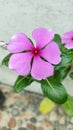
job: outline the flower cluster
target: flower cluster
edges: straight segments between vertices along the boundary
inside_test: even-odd
[[[73,64],[73,31],[68,32],[64,33],[62,37],[61,37],[57,34],[53,34],[55,33],[51,30],[44,28],[37,28],[33,30],[32,35],[34,42],[28,37],[23,33],[18,33],[14,35],[6,45],[5,48],[7,47],[7,49],[10,53],[3,59],[2,64],[7,66],[14,71],[19,75],[14,85],[14,91],[17,92],[24,90],[24,88],[31,84],[34,81],[38,82],[42,85],[41,86],[42,91],[47,98],[42,102],[41,106],[43,106],[43,104],[47,104],[49,106],[44,108],[40,107],[40,110],[46,110],[42,113],[45,113],[52,109],[55,105],[55,103],[62,104],[64,104],[62,106],[67,114],[70,116],[73,116],[73,98],[66,90],[62,82],[66,77],[66,76],[70,76],[71,79],[73,79],[73,72],[71,72]],[[2,41],[0,42],[0,46],[4,48],[5,43],[6,42]],[[68,106],[69,102],[71,107]]]

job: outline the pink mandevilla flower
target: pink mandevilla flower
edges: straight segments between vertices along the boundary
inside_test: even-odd
[[[25,75],[29,75],[27,74],[31,73],[32,77],[38,80],[45,79],[48,77],[53,75],[54,71],[54,65],[58,64],[59,62],[60,64],[61,59],[60,54],[61,56],[61,53],[57,44],[58,43],[53,42],[52,39],[54,38],[54,34],[53,31],[49,30],[45,28],[38,28],[34,30],[33,29],[32,35],[36,43],[35,47],[24,33],[19,33],[13,36],[8,45],[7,48],[11,53],[13,53],[14,54],[10,57],[9,64],[9,68],[13,70],[20,75],[24,76]],[[33,57],[33,62],[31,67],[31,61]]]
[[[73,49],[73,31],[69,31],[69,32],[64,33],[62,37],[62,43],[66,45],[64,46],[68,49]]]

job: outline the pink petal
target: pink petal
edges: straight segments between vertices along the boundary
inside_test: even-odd
[[[36,44],[36,46],[42,48],[49,42],[54,38],[54,32],[51,30],[44,28],[38,28],[34,30],[33,29],[32,35],[35,40]]]
[[[33,46],[29,39],[28,38],[24,33],[17,33],[19,34],[15,34],[11,39],[7,47],[8,50],[12,53],[16,53],[21,52],[25,50],[31,50],[31,49]]]
[[[70,42],[70,41],[73,36],[73,31],[69,31],[71,32],[67,32],[63,34],[62,39],[62,43],[66,43]]]
[[[33,61],[31,73],[32,77],[38,80],[45,79],[48,77],[53,75],[54,71],[54,67],[49,63],[44,61],[39,57],[34,57],[34,60]]]
[[[28,53],[24,53],[14,54],[12,55],[9,61],[9,68],[13,70],[20,75],[27,75],[30,71],[31,64],[30,66],[30,64],[32,56],[29,51]]]
[[[73,37],[73,31],[71,31],[64,33],[64,36],[66,37],[70,36],[68,37]]]
[[[66,37],[62,37],[62,43],[65,44],[69,42],[70,42],[70,38],[68,37],[64,38]]]
[[[41,51],[41,56],[47,60],[49,62],[53,64],[57,64],[60,63],[61,59],[60,54],[61,56],[61,52],[57,44],[58,43],[52,42],[51,42],[46,46],[47,47],[42,50]]]
[[[65,47],[68,49],[73,49],[73,40],[72,42],[65,44]]]

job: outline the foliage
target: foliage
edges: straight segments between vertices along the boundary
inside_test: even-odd
[[[17,93],[22,91],[23,90],[34,81],[38,82],[42,85],[41,86],[42,91],[46,97],[41,103],[39,108],[42,113],[45,114],[49,112],[54,108],[56,104],[62,104],[62,106],[65,111],[69,116],[73,116],[73,97],[68,95],[65,89],[63,84],[62,83],[62,82],[68,74],[73,80],[73,72],[70,73],[71,67],[72,67],[73,59],[73,51],[72,49],[68,49],[64,47],[65,46],[61,43],[61,39],[59,35],[57,34],[55,34],[55,36],[53,40],[54,41],[57,43],[61,51],[61,59],[62,59],[60,63],[58,65],[54,66],[55,70],[54,71],[54,75],[52,77],[48,77],[47,79],[39,81],[34,79],[33,79],[31,75],[23,76],[18,76],[18,77],[14,85],[14,91],[17,92]],[[9,54],[3,59],[2,64],[3,65],[8,66],[8,63],[10,58],[12,54],[11,53]]]

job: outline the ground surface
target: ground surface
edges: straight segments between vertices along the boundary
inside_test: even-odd
[[[63,110],[58,106],[52,111],[48,114],[46,115],[42,115],[39,110],[39,105],[41,101],[43,98],[43,96],[35,93],[27,92],[29,91],[24,91],[19,94],[14,93],[11,87],[8,87],[10,86],[0,84],[0,90],[5,94],[6,100],[4,104],[4,106],[0,107],[0,130],[73,130],[73,118],[70,118],[66,115],[65,114]]]

